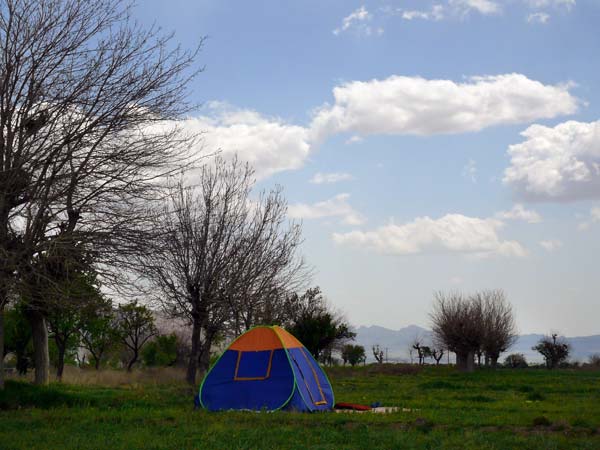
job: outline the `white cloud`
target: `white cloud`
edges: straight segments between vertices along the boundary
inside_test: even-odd
[[[456,285],[461,284],[463,283],[463,279],[461,277],[457,276],[454,276],[450,278],[450,283]]]
[[[526,141],[509,146],[508,153],[511,159],[511,165],[505,170],[503,182],[512,187],[519,196],[536,200],[546,200],[571,201],[586,198],[600,198],[600,121],[588,123],[569,121],[553,127],[548,127],[536,124],[531,126],[521,133]]]
[[[473,159],[469,159],[468,163],[463,167],[462,174],[463,177],[470,180],[473,183],[477,183],[477,177],[476,179],[477,171],[476,163]]]
[[[365,221],[363,216],[352,208],[348,202],[350,195],[346,193],[342,193],[330,199],[312,204],[305,204],[301,203],[288,206],[288,217],[298,219],[304,219],[339,218],[341,222],[347,225],[362,225]]]
[[[469,217],[459,214],[448,214],[436,220],[429,217],[421,217],[407,223],[398,225],[393,223],[368,232],[354,231],[346,233],[334,233],[333,238],[337,244],[354,246],[367,248],[384,254],[401,255],[407,255],[425,253],[448,252],[461,253],[481,257],[496,255],[524,257],[527,253],[520,243],[513,241],[501,240],[497,231],[504,225],[501,221],[491,218],[485,219],[474,217]]]
[[[342,24],[333,30],[333,34],[337,36],[346,31],[352,30],[359,35],[368,36],[384,34],[384,29],[380,27],[374,27],[370,25],[373,17],[363,5],[342,19]]]
[[[424,135],[458,133],[481,130],[487,127],[504,124],[526,123],[539,119],[574,113],[578,108],[578,100],[569,93],[569,85],[546,85],[520,74],[472,77],[462,84],[449,80],[430,80],[418,77],[392,76],[383,80],[353,81],[334,88],[333,93],[335,101],[333,105],[325,105],[316,111],[311,127],[314,139],[318,141],[330,135],[345,132],[361,134]]]
[[[412,10],[388,7],[382,9],[386,14],[399,16],[405,20],[418,20],[439,21],[447,19],[464,19],[472,13],[474,13],[486,16],[498,15],[502,13],[502,4],[515,3],[515,0],[509,2],[506,0],[448,0],[444,1],[438,0],[438,2],[431,4],[431,7],[418,10]],[[547,23],[550,17],[546,10],[550,8],[570,11],[576,4],[576,0],[522,0],[523,3],[534,11],[534,12],[526,16],[528,22],[533,23]]]
[[[439,21],[445,18],[445,9],[443,5],[439,4],[434,4],[429,11],[415,10],[400,10],[399,12],[401,16],[404,20],[414,20],[416,19],[425,20]]]
[[[343,181],[352,180],[353,178],[351,174],[345,173],[323,173],[317,172],[309,181],[310,183],[315,184],[331,184]]]
[[[549,14],[541,12],[535,12],[537,13],[532,13],[528,15],[527,20],[528,23],[536,23],[545,24],[549,22],[550,16]]]
[[[550,7],[564,7],[570,10],[572,7],[576,6],[576,0],[525,0],[528,5],[532,8],[536,9],[540,9]]]
[[[456,11],[462,14],[467,14],[472,11],[475,11],[483,15],[488,15],[497,14],[502,10],[498,2],[490,0],[449,0],[449,5]]]
[[[429,9],[421,10],[405,10],[401,9],[391,10],[393,14],[398,15],[405,20],[422,20],[439,21],[453,17],[464,18],[472,12],[478,13],[482,15],[491,15],[500,13],[501,9],[498,2],[490,0],[448,0],[446,4],[438,3],[433,4]]]
[[[507,211],[502,211],[495,214],[495,218],[496,217],[500,219],[511,220],[520,220],[524,221],[528,223],[540,223],[542,220],[541,216],[536,212],[531,210],[527,210],[522,204],[515,204],[511,210]]]
[[[290,124],[279,118],[265,116],[255,111],[246,109],[238,109],[222,103],[214,102],[208,105],[208,115],[188,118],[179,124],[185,132],[202,134],[200,151],[205,154],[211,154],[219,150],[224,157],[236,155],[243,161],[249,162],[255,169],[257,179],[263,179],[281,171],[297,169],[302,167],[311,150],[308,130],[303,127]]]
[[[527,16],[527,22],[530,23],[546,24],[549,22],[550,16],[547,11],[548,8],[560,9],[569,11],[576,6],[576,0],[525,0],[525,3],[531,8],[538,11],[532,13]]]
[[[546,251],[551,252],[555,251],[563,246],[563,243],[559,240],[554,239],[552,240],[544,240],[539,242],[540,246],[542,246]]]

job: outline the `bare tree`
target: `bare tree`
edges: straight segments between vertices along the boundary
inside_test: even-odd
[[[213,165],[202,167],[199,176],[199,186],[186,188],[181,182],[171,188],[169,198],[164,207],[155,215],[155,228],[161,232],[154,242],[154,248],[138,259],[137,266],[142,276],[157,294],[156,299],[172,317],[185,317],[192,327],[191,348],[186,379],[191,384],[195,383],[198,366],[203,370],[208,369],[211,345],[216,336],[229,327],[250,326],[258,320],[266,302],[276,301],[276,295],[295,285],[296,276],[303,265],[297,263],[296,253],[300,240],[300,227],[293,223],[287,228],[285,218],[286,204],[279,190],[264,195],[255,202],[250,201],[253,172],[250,167],[235,160],[229,162],[217,157]]]
[[[507,300],[505,294],[502,290],[488,290],[475,294],[475,301],[480,302],[482,310],[482,316],[484,331],[483,339],[480,348],[485,354],[486,363],[490,363],[492,367],[496,367],[500,354],[508,350],[516,341],[518,337],[517,332],[514,314],[511,304]]]
[[[380,348],[379,344],[377,344],[372,346],[372,352],[375,359],[377,363],[382,364],[384,361],[384,352],[385,351]]]
[[[439,291],[436,295],[433,310],[430,315],[432,322],[432,329],[435,341],[440,342],[447,348],[455,353],[457,358],[457,367],[462,371],[474,371],[474,354],[480,348],[484,334],[481,303],[470,297],[466,297],[460,293],[456,292],[445,294]]]
[[[436,365],[439,365],[441,360],[445,353],[443,348],[439,348],[433,347],[431,350],[431,357],[436,361]]]
[[[420,336],[416,335],[410,345],[413,350],[416,350],[419,362],[418,361],[419,366],[424,364],[425,354],[424,349],[429,347],[427,347],[423,346],[423,340]]]
[[[154,126],[166,119],[176,119],[189,109],[185,101],[187,82],[196,72],[187,73],[196,52],[183,52],[170,44],[171,36],[161,36],[156,28],[144,30],[130,19],[128,6],[123,0],[1,0],[0,10],[0,286],[7,286],[15,272],[25,285],[35,280],[34,268],[37,258],[54,248],[76,244],[86,246],[106,263],[128,252],[139,250],[131,230],[141,230],[131,223],[145,218],[141,213],[144,200],[154,198],[161,178],[181,166],[185,141],[176,126]],[[43,298],[32,299],[29,314],[35,342],[37,383],[48,383],[47,337]],[[0,315],[6,296],[4,287],[0,293]]]

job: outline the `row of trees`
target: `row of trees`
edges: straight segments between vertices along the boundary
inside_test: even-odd
[[[444,348],[455,353],[458,369],[465,371],[473,371],[476,357],[480,367],[482,356],[486,364],[496,368],[500,354],[506,351],[515,343],[518,336],[513,309],[502,290],[486,290],[467,296],[457,292],[447,294],[439,292],[435,296],[434,308],[431,315],[434,345],[433,349],[422,344],[417,338],[412,346],[418,353],[421,365],[425,358],[431,356],[439,363]],[[568,359],[571,349],[570,345],[556,334],[543,338],[532,348],[543,356],[548,368],[555,368]],[[526,362],[516,354],[510,355],[505,364],[511,366],[522,366]]]
[[[95,368],[99,369],[109,356],[115,356],[122,361],[129,372],[139,360],[144,345],[158,335],[153,314],[148,308],[135,302],[121,305],[115,308],[109,300],[98,295],[85,302],[81,308],[59,311],[53,310],[48,319],[49,336],[53,345],[50,351],[58,380],[62,379],[63,372],[66,361],[76,361],[81,366],[85,364],[87,357]],[[32,363],[32,333],[27,324],[25,305],[21,303],[6,311],[6,335],[5,348],[8,353],[13,353],[16,359],[16,368],[20,374],[25,374]],[[166,347],[161,340],[158,347]]]

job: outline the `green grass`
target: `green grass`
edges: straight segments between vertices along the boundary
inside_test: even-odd
[[[183,384],[142,384],[114,387],[51,384],[48,388],[39,388],[26,383],[11,381],[0,395],[0,449],[58,449],[69,448],[112,449],[215,448],[224,449],[311,448],[334,449],[356,448],[507,449],[562,449],[569,448],[600,449],[600,372],[584,371],[507,370],[485,371],[464,375],[443,367],[429,367],[421,371],[400,366],[379,368],[371,367],[352,369],[337,368],[329,371],[337,401],[364,403],[380,402],[386,406],[399,406],[401,411],[390,414],[322,414],[229,412],[213,413],[193,410],[192,391]]]

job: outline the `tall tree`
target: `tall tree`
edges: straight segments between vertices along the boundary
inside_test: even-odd
[[[211,344],[216,337],[243,316],[251,323],[257,316],[256,311],[237,308],[248,298],[252,297],[252,307],[261,304],[263,296],[272,298],[273,292],[282,291],[291,283],[302,264],[297,264],[296,252],[300,241],[300,227],[294,224],[288,226],[285,220],[286,204],[279,190],[272,191],[252,202],[249,196],[253,183],[253,170],[235,160],[229,162],[217,157],[214,164],[201,168],[198,187],[186,187],[181,183],[173,186],[165,206],[156,214],[155,229],[160,231],[152,250],[139,257],[137,266],[155,294],[155,298],[172,317],[185,317],[192,327],[191,347],[186,378],[189,383],[194,384],[198,367],[204,370],[208,369]]]
[[[482,310],[484,331],[481,349],[485,354],[486,363],[490,363],[492,367],[496,367],[500,354],[508,350],[516,342],[518,335],[516,329],[516,323],[514,313],[511,305],[507,300],[504,291],[500,290],[487,290],[476,294],[476,299],[482,304]]]
[[[66,355],[69,349],[77,349],[80,345],[80,331],[84,318],[92,314],[96,315],[102,312],[96,309],[102,307],[100,288],[95,271],[73,273],[71,279],[63,281],[59,287],[58,292],[53,295],[49,293],[55,301],[47,302],[46,311],[46,316],[51,336],[55,343],[57,351],[56,367],[58,380],[62,379]]]
[[[108,351],[114,347],[120,336],[118,328],[116,325],[116,316],[112,304],[110,300],[101,296],[96,298],[95,302],[88,302],[81,312],[81,319],[79,325],[79,330],[82,348],[88,351],[93,361],[95,369],[99,370],[102,362]]]
[[[6,296],[5,288],[15,273],[27,286],[35,277],[36,258],[66,243],[93,246],[105,263],[137,248],[134,222],[143,220],[144,200],[155,198],[158,185],[163,176],[181,167],[185,139],[181,138],[176,126],[153,126],[166,119],[176,119],[188,110],[185,85],[194,72],[187,73],[196,52],[183,52],[170,44],[170,36],[161,36],[156,28],[143,29],[131,19],[128,4],[120,0],[0,0],[0,288],[0,315]],[[36,357],[36,383],[48,382],[47,337],[43,298],[37,298],[31,303],[30,314]]]
[[[340,315],[331,310],[321,292],[320,288],[316,287],[308,290],[293,303],[291,312],[293,319],[292,323],[288,326],[290,332],[301,341],[317,360],[327,352],[328,356],[335,345],[340,351],[344,344],[356,337],[356,333],[352,332],[349,326]]]
[[[440,292],[435,294],[435,301],[431,317],[434,340],[450,350],[456,353],[456,364],[460,371],[474,371],[474,359],[475,353],[481,346],[484,334],[484,330],[481,303],[471,297],[467,297],[457,292],[446,294]]]

